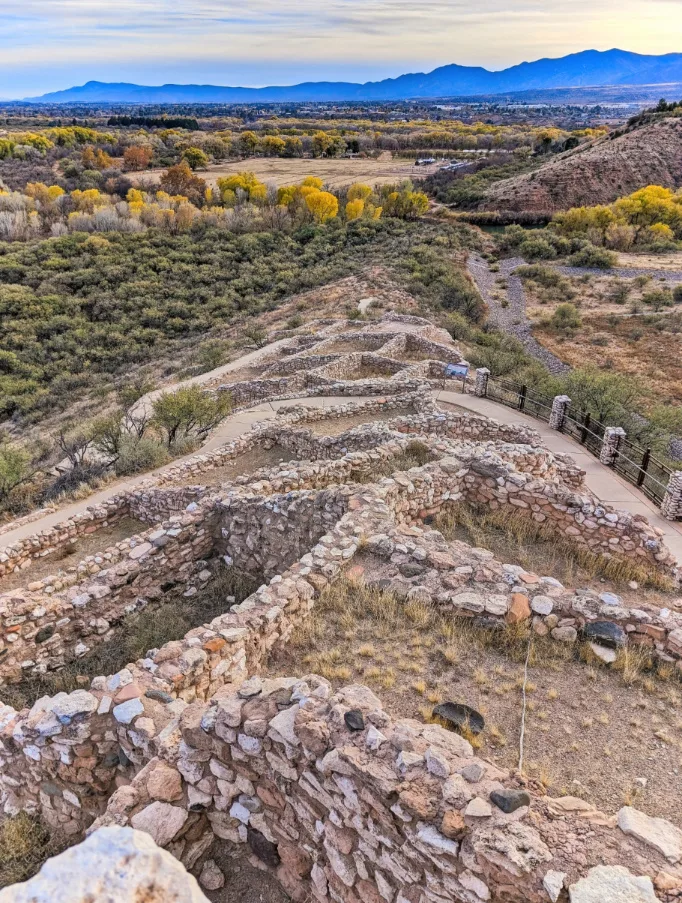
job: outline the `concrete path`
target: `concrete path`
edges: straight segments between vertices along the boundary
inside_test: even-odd
[[[169,469],[198,454],[212,452],[251,429],[255,424],[274,418],[279,407],[294,404],[298,401],[312,407],[328,407],[347,402],[366,401],[368,396],[320,396],[316,397],[262,403],[250,409],[232,415],[220,424],[201,448],[164,466],[127,479],[118,480],[86,498],[62,507],[36,520],[24,524],[15,529],[0,534],[0,550],[34,534],[51,528],[121,493],[132,490],[144,481]]]
[[[202,385],[235,371],[259,362],[277,350],[290,339],[284,338],[248,353],[233,361],[207,372],[176,383],[172,383],[150,392],[140,398],[136,403],[133,409],[134,413],[139,414],[143,412],[149,413],[154,400],[164,393],[171,393],[179,389],[195,385]]]
[[[582,446],[566,435],[549,429],[547,424],[490,400],[449,390],[435,390],[432,394],[437,401],[499,420],[505,424],[524,423],[535,429],[549,450],[570,454],[586,473],[585,484],[599,500],[614,507],[644,515],[650,523],[663,531],[666,544],[675,555],[678,561],[682,563],[682,522],[666,521],[651,501],[612,470],[604,466]],[[126,480],[118,481],[84,499],[63,507],[43,517],[0,535],[0,549],[26,538],[38,532],[51,528],[120,493],[132,490],[142,482],[180,463],[198,453],[213,451],[251,429],[255,424],[275,418],[277,409],[299,402],[308,406],[325,408],[343,403],[367,401],[367,396],[318,396],[261,403],[249,409],[230,416],[215,430],[199,452],[177,459],[161,468]]]
[[[598,459],[572,438],[549,428],[548,424],[488,399],[445,390],[435,394],[435,398],[441,403],[451,404],[498,420],[506,424],[523,423],[535,429],[549,450],[569,454],[586,473],[585,482],[590,491],[602,502],[616,508],[645,516],[649,523],[663,531],[665,543],[682,564],[682,521],[671,522],[662,517],[658,508],[642,493],[611,469],[601,464]]]

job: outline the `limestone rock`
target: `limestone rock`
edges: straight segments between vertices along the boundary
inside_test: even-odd
[[[223,887],[225,883],[225,878],[222,872],[213,859],[208,859],[203,866],[199,878],[200,884],[208,890],[213,891]]]
[[[553,870],[549,870],[545,875],[543,879],[543,887],[547,893],[552,903],[556,903],[563,889],[566,875],[565,873]]]
[[[154,888],[155,898],[166,903],[208,903],[197,882],[171,854],[158,848],[148,834],[123,827],[102,827],[80,844],[47,861],[36,876],[26,883],[16,884],[0,891],[0,903],[50,903],[68,899],[69,903],[85,903],[114,900],[118,903],[138,903],[142,900],[151,900],[150,887]]]
[[[182,781],[179,772],[164,763],[160,763],[152,772],[147,782],[147,790],[152,799],[166,802],[170,802],[182,798]]]
[[[626,834],[634,836],[659,851],[673,864],[679,863],[682,858],[682,831],[671,823],[664,819],[651,817],[631,807],[624,807],[618,812],[617,819],[619,828]]]
[[[184,809],[159,801],[155,801],[138,812],[131,818],[131,824],[136,830],[143,831],[149,834],[159,846],[165,846],[170,843],[184,825],[188,817],[187,813]]]
[[[626,903],[658,903],[650,877],[636,877],[626,868],[619,866],[598,866],[590,870],[587,876],[569,887],[569,895],[570,903]]]

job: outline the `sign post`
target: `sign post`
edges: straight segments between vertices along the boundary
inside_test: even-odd
[[[445,370],[445,378],[462,378],[462,394],[465,394],[466,382],[468,376],[469,366],[466,362],[459,364],[447,364]]]

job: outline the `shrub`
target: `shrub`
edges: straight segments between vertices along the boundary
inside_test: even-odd
[[[568,262],[569,266],[605,269],[609,269],[616,265],[617,261],[617,256],[614,252],[588,244],[580,250],[576,252],[569,258]]]
[[[132,437],[124,438],[120,445],[118,458],[115,464],[115,471],[118,476],[125,476],[152,470],[166,464],[171,458],[167,448],[162,442],[149,438],[144,438],[137,440]]]
[[[682,304],[682,284],[679,284],[674,287],[672,294],[673,296],[673,300],[675,304]]]
[[[557,307],[552,316],[550,322],[553,327],[560,330],[576,329],[580,327],[582,322],[577,308],[572,303],[563,303]]]
[[[543,238],[537,238],[527,238],[519,244],[518,249],[520,255],[529,260],[542,259],[555,259],[558,255],[556,248],[550,242]]]
[[[642,298],[642,302],[652,307],[652,309],[658,311],[665,307],[669,307],[673,305],[673,294],[667,289],[656,289],[643,294]]]

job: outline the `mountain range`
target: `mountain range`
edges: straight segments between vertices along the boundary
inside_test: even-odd
[[[107,83],[92,81],[82,85],[25,100],[36,103],[255,103],[290,102],[381,101],[473,96],[583,86],[663,85],[682,81],[682,52],[659,55],[645,55],[615,49],[607,51],[587,50],[560,58],[525,62],[500,71],[454,64],[440,67],[429,73],[405,74],[395,78],[361,84],[346,82],[308,82],[296,85],[253,88],[204,85],[179,85],[145,86],[127,83]]]

